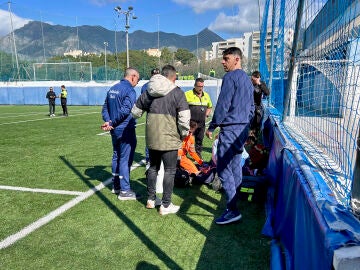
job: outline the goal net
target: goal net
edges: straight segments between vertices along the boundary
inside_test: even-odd
[[[64,62],[62,63],[34,63],[33,66],[34,77],[34,81],[50,80],[59,81],[90,81],[93,79],[92,68],[92,62]]]

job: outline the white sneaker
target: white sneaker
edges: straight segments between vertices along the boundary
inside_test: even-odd
[[[156,197],[155,200],[147,200],[146,208],[148,209],[152,209],[156,207],[156,206],[160,206],[162,203],[161,199],[160,199]]]
[[[159,210],[160,215],[174,214],[177,213],[180,208],[180,206],[177,206],[171,203],[170,204],[168,207],[164,207],[162,204],[160,207],[160,212]]]

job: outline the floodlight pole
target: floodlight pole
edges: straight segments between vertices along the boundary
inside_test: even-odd
[[[11,5],[11,1],[8,1],[8,8],[10,17],[11,27],[11,32],[13,44],[13,47],[16,61],[17,73],[17,79],[20,80],[20,72],[18,58],[17,54],[17,50],[16,46],[14,30],[12,16]]]
[[[107,81],[107,50],[108,42],[105,41],[104,44],[104,56],[105,72],[105,81]]]
[[[131,6],[128,7],[128,10],[124,11],[122,11],[120,6],[118,6],[113,9],[119,14],[118,17],[120,14],[124,14],[126,19],[125,23],[126,41],[126,48],[127,68],[129,67],[129,52],[128,35],[128,31],[130,27],[129,21],[130,23],[130,18],[134,19],[138,19],[137,18],[134,14],[133,16],[133,7]]]

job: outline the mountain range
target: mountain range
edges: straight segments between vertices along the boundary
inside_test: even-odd
[[[27,59],[41,59],[56,56],[61,56],[66,52],[78,49],[90,53],[103,53],[105,49],[105,41],[107,44],[106,48],[108,53],[122,52],[126,50],[126,31],[112,31],[100,26],[92,26],[86,25],[75,27],[57,25],[53,25],[37,21],[33,21],[14,31],[17,55]],[[178,48],[183,48],[193,52],[199,49],[209,50],[213,43],[225,40],[207,28],[205,28],[197,34],[193,35],[184,36],[173,33],[157,32],[147,32],[138,30],[128,34],[130,50],[146,50],[152,48],[165,47],[177,49]],[[8,35],[0,39],[0,50],[9,53],[13,53],[13,43],[12,35]]]

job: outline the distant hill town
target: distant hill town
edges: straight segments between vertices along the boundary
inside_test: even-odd
[[[82,26],[74,27],[58,25],[52,25],[37,21],[33,21],[14,31],[16,45],[16,50],[18,55],[24,58],[31,59],[40,59],[58,56],[71,51],[80,50],[85,53],[103,53],[106,45],[107,53],[121,52],[126,50],[126,35],[125,31],[112,31],[100,26],[90,26],[86,25]],[[193,52],[199,49],[203,49],[207,50],[211,49],[212,42],[217,42],[225,40],[210,30],[206,28],[194,35],[183,36],[174,33],[156,32],[151,33],[139,30],[129,33],[129,50],[147,50],[152,48],[165,47],[177,49],[178,48],[183,48]],[[11,54],[14,50],[12,36],[0,37],[0,50]]]

